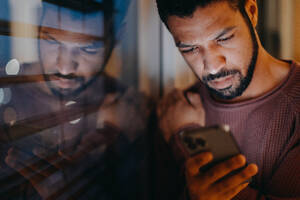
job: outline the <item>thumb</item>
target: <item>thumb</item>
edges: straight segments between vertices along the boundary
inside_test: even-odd
[[[199,94],[190,92],[188,92],[187,95],[187,97],[189,101],[192,105],[193,106],[195,107],[202,106],[202,102]]]
[[[106,107],[111,105],[115,103],[120,97],[120,93],[111,93],[113,94],[108,94],[106,95],[102,104],[102,107]]]

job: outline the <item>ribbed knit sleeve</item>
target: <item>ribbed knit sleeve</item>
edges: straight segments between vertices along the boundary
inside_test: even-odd
[[[272,177],[266,186],[266,191],[261,191],[257,189],[252,188],[249,186],[238,194],[233,200],[299,200],[300,198],[300,147],[299,142],[295,147],[291,149],[285,157],[285,158],[282,162],[279,167],[274,173]]]

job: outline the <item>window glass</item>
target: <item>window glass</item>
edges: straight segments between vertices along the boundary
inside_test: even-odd
[[[148,138],[148,119],[152,108],[149,98],[137,90],[137,81],[123,83],[124,77],[135,77],[137,73],[134,69],[124,70],[128,59],[123,56],[124,48],[121,36],[126,27],[126,16],[130,2],[126,0],[92,0],[88,1],[74,0],[25,0],[0,1],[0,81],[0,195],[2,199],[142,199],[148,189],[147,169],[149,157]]]

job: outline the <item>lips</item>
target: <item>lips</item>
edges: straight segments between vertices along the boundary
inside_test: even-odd
[[[69,79],[59,78],[56,82],[55,80],[56,85],[61,88],[64,89],[73,88],[77,86],[78,82],[74,81],[76,80]]]
[[[62,78],[57,76],[53,76],[51,77],[50,78],[50,79],[53,85],[54,85],[59,88],[63,89],[67,89],[76,88],[78,85],[79,84],[77,80],[76,82],[76,79],[72,79]]]
[[[227,89],[225,88],[230,88],[232,86],[233,82],[233,77],[234,79],[233,75],[228,75],[228,76],[212,80],[213,81],[209,81],[209,85],[213,88],[218,90]]]

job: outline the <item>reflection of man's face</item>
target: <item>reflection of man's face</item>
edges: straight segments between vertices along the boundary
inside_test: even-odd
[[[90,14],[85,14],[63,8],[50,8],[45,11],[39,35],[40,41],[39,46],[40,56],[40,60],[48,85],[52,91],[54,93],[61,96],[68,96],[76,94],[84,88],[84,87],[103,67],[107,53],[104,44],[104,33],[103,14],[102,12],[98,12]]]

